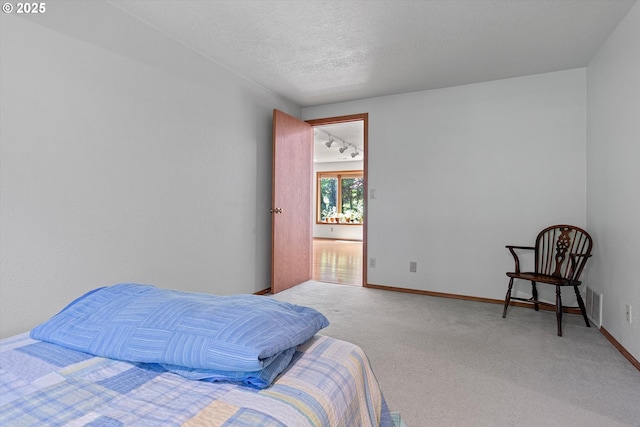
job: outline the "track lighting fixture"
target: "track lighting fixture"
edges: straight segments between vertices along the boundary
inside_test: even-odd
[[[360,155],[360,153],[357,146],[336,136],[331,135],[330,133],[320,128],[314,128],[314,133],[317,133],[318,130],[324,133],[329,137],[328,141],[324,143],[327,148],[331,148],[333,143],[337,141],[341,145],[338,151],[342,154],[347,150],[352,147],[354,151],[351,155],[352,159]]]

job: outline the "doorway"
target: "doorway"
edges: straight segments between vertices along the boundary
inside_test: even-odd
[[[367,206],[366,202],[367,186],[367,151],[368,113],[312,120],[306,121],[314,128],[314,173],[313,232],[313,279],[325,282],[366,287],[366,242]],[[333,192],[322,186],[335,181]]]

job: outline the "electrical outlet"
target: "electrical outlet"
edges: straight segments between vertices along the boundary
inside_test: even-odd
[[[372,257],[370,257],[369,260],[369,267],[371,268],[375,268],[376,266],[376,258]]]
[[[632,306],[628,304],[624,307],[626,307],[626,320],[628,323],[632,323]]]
[[[417,262],[413,261],[411,261],[410,264],[410,272],[417,272]]]

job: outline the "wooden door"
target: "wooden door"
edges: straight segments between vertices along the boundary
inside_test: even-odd
[[[271,292],[276,293],[311,279],[312,273],[312,201],[313,145],[313,131],[311,125],[275,109],[273,115],[273,161],[272,184],[272,257]]]

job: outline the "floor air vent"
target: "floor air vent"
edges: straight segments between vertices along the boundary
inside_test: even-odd
[[[602,294],[599,293],[588,287],[586,289],[586,310],[588,318],[599,328],[601,327],[602,319]]]

